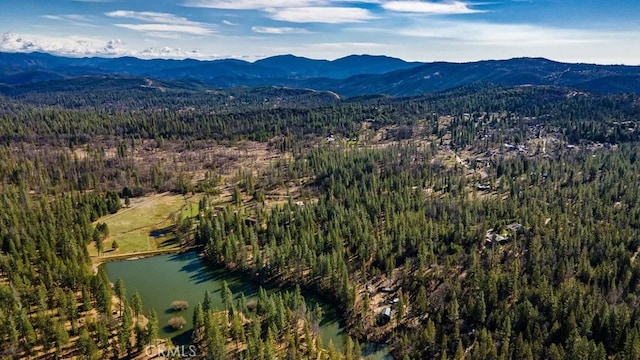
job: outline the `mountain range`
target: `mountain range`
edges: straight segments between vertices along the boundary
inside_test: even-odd
[[[465,63],[433,62],[429,63],[409,62],[387,56],[353,55],[331,61],[310,59],[291,55],[274,56],[253,62],[231,59],[206,61],[192,60],[169,60],[161,59],[145,60],[131,57],[113,58],[76,58],[60,57],[42,53],[0,53],[0,92],[20,92],[20,88],[27,87],[32,90],[37,83],[44,90],[51,86],[58,88],[67,83],[71,84],[87,77],[138,78],[166,81],[187,80],[204,87],[215,88],[278,86],[328,91],[334,92],[344,97],[372,94],[404,96],[440,91],[477,83],[487,83],[506,86],[527,85],[547,85],[560,86],[601,93],[640,93],[640,66],[580,64],[561,63],[542,58],[517,58],[505,60],[491,60]]]

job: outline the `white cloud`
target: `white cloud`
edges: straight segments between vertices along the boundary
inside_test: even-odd
[[[463,2],[458,1],[440,2],[422,1],[411,0],[407,1],[391,1],[382,4],[382,7],[387,10],[398,12],[432,14],[437,15],[460,14],[466,14],[482,12],[482,11],[469,8],[469,5]]]
[[[198,25],[201,23],[194,22],[182,17],[177,16],[173,14],[168,13],[152,12],[141,12],[122,10],[119,10],[110,12],[104,14],[108,16],[116,18],[126,18],[149,22],[171,24]]]
[[[108,49],[116,50],[117,48],[123,44],[122,40],[118,39],[113,39],[115,40],[109,40],[106,45],[105,48]]]
[[[126,28],[132,30],[144,32],[148,34],[157,35],[164,35],[164,33],[169,33],[176,34],[178,33],[196,35],[206,35],[211,33],[212,31],[209,29],[197,26],[182,25],[168,24],[154,23],[152,24],[115,24],[115,26]]]
[[[67,20],[74,21],[80,21],[87,22],[92,20],[88,17],[89,16],[78,14],[69,14],[65,15],[42,15],[41,17],[46,19],[53,20],[63,21]]]
[[[593,43],[602,40],[600,36],[592,32],[581,30],[557,29],[524,24],[498,24],[474,22],[431,21],[426,25],[396,30],[399,35],[438,39],[442,39],[475,44],[509,46],[520,46],[528,44],[542,44]]]
[[[323,3],[326,1],[310,0],[188,0],[182,5],[190,7],[196,7],[222,9],[235,10],[259,10],[269,8],[281,8],[302,7],[306,7]]]
[[[267,34],[309,34],[310,32],[306,29],[302,28],[286,27],[273,27],[253,26],[251,29],[253,32]]]
[[[180,17],[173,14],[156,12],[141,12],[122,10],[105,13],[108,17],[138,20],[147,23],[141,24],[114,24],[116,26],[132,30],[144,32],[151,36],[175,38],[178,34],[199,35],[206,35],[214,32],[209,25],[203,23],[191,21],[183,17]]]
[[[272,9],[266,9],[270,17],[275,20],[298,23],[328,23],[333,24],[362,22],[376,18],[367,9],[344,7],[300,7],[296,8]]]
[[[270,18],[274,20],[297,23],[329,23],[333,24],[362,22],[368,20],[376,18],[369,10],[355,6],[330,6],[339,3],[362,4],[366,3],[371,4],[378,4],[381,0],[187,0],[181,5],[192,7],[197,7],[236,10],[261,10],[267,13]]]
[[[223,20],[222,23],[229,26],[236,26],[239,24],[230,21],[228,20]]]
[[[149,47],[141,50],[131,49],[121,39],[114,39],[106,41],[97,38],[76,36],[61,38],[36,35],[21,35],[14,33],[2,33],[0,37],[0,51],[25,53],[34,52],[45,52],[57,55],[75,57],[91,56],[110,57],[133,56],[141,58],[161,58],[182,59],[186,58],[203,59],[210,59],[219,58],[222,56],[207,52],[203,52],[197,49],[186,49],[167,47]]]
[[[473,61],[489,59],[502,59],[514,57],[545,57],[553,60],[571,62],[590,62],[604,64],[622,63],[627,64],[638,64],[639,52],[629,49],[640,49],[640,31],[605,31],[598,29],[570,29],[528,24],[500,24],[484,22],[458,21],[448,21],[437,19],[427,19],[407,28],[392,28],[386,29],[361,27],[356,30],[366,35],[377,34],[378,38],[394,43],[392,39],[399,39],[394,49],[385,49],[388,53],[408,60],[431,61]],[[417,42],[421,43],[419,47],[409,45]]]
[[[87,27],[95,27],[95,18],[86,15],[78,14],[68,14],[64,15],[42,15],[41,18],[54,21],[66,22],[67,24],[71,25]]]
[[[117,39],[105,41],[97,38],[77,36],[71,36],[63,38],[58,38],[42,36],[30,36],[26,37],[13,33],[3,33],[0,37],[0,50],[11,52],[45,52],[70,56],[88,56],[92,55],[109,56],[120,56],[128,54],[121,46],[123,44],[121,40]]]
[[[154,47],[147,48],[137,53],[137,56],[144,58],[167,58],[180,59],[189,58],[196,59],[205,58],[210,59],[219,57],[214,55],[206,55],[201,53],[198,49],[188,50],[184,50],[180,48],[173,48],[167,46],[158,48]]]

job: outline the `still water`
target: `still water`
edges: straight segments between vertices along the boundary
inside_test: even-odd
[[[123,280],[129,298],[136,290],[141,294],[144,311],[155,310],[158,315],[161,337],[171,338],[174,344],[186,344],[190,342],[193,310],[195,304],[203,301],[205,291],[209,291],[215,309],[223,309],[220,293],[224,280],[238,300],[242,292],[248,300],[257,296],[259,285],[246,276],[230,273],[223,269],[216,269],[204,263],[194,251],[181,254],[162,255],[141,259],[109,262],[103,265],[106,272],[112,282],[119,278]],[[343,347],[343,331],[338,313],[331,305],[305,293],[306,300],[311,303],[319,302],[325,315],[319,326],[323,344],[328,345],[330,340],[341,351]],[[172,316],[183,316],[187,321],[187,325],[181,330],[175,331],[165,325]],[[173,311],[171,304],[175,299],[189,302],[189,309],[177,312]],[[385,349],[368,354],[367,359],[384,359],[389,355]],[[368,347],[363,343],[363,349]]]

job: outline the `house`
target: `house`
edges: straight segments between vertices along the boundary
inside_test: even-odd
[[[390,307],[385,307],[382,311],[380,315],[380,321],[383,325],[384,324],[388,323],[391,319],[391,313],[392,311]]]
[[[498,244],[504,244],[508,242],[510,238],[495,233],[494,234],[492,230],[486,233],[485,239],[486,243],[493,244],[497,243]]]
[[[245,219],[245,224],[249,226],[256,225],[258,223],[257,219],[250,217],[249,217]]]
[[[506,224],[506,228],[511,231],[516,233],[522,230],[524,226],[519,223],[515,222],[507,225]]]
[[[478,184],[477,187],[477,189],[482,191],[491,190],[491,186],[489,185],[482,184]]]

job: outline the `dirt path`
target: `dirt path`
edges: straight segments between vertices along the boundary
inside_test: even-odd
[[[469,169],[469,165],[462,159],[461,159],[455,151],[451,150],[455,158],[456,162],[462,165],[466,168]]]

